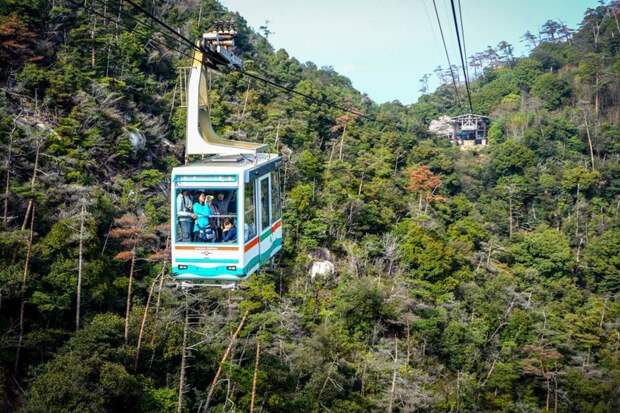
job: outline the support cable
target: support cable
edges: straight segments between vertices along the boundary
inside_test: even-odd
[[[319,99],[294,89],[277,83],[259,74],[254,73],[238,68],[232,69],[237,71],[243,75],[252,78],[272,87],[277,88],[288,93],[297,95],[319,105],[329,107],[343,111],[364,119],[390,127],[396,126],[379,120],[375,117],[370,115],[366,115],[358,111],[347,108],[329,99]],[[203,53],[220,64],[226,64],[216,56],[201,48],[179,33],[170,26],[131,0],[124,0],[137,10],[142,13],[147,17],[156,22],[180,40],[192,48]],[[150,41],[195,61],[198,61],[193,55],[175,48],[155,39],[150,39]],[[152,28],[135,17],[121,11],[124,16],[129,18],[147,28],[148,29]],[[91,6],[89,11],[103,18],[116,23],[115,20],[98,12]],[[73,0],[67,0],[76,6],[87,9],[85,3],[78,3]],[[122,23],[118,23],[129,31],[137,31],[134,29]],[[168,39],[165,34],[157,30],[153,30],[155,34],[160,34]],[[395,128],[404,132],[408,132],[398,127]]]
[[[244,75],[269,85],[299,96],[303,97],[317,104],[330,106],[338,109],[372,121],[376,121],[375,118],[347,108],[326,99],[319,99],[285,86],[253,73],[248,72],[240,68],[233,69]],[[199,51],[204,53],[205,51],[196,45],[184,36],[176,31],[170,26],[137,4],[132,0],[125,0],[137,10],[141,12],[149,18],[156,22],[169,31],[173,33],[188,44]]]
[[[468,99],[468,101],[471,113],[474,112],[472,103],[470,90],[469,86],[469,82],[466,70],[465,65],[463,54],[463,50],[461,45],[461,41],[457,19],[454,0],[450,0],[454,22],[457,39],[460,57],[462,65],[463,73],[465,77],[465,83]]]
[[[436,4],[436,0],[432,0],[436,17],[440,32],[444,50],[445,52],[446,58],[448,62],[450,72],[455,93],[455,97],[458,105],[460,99],[458,89],[455,76],[453,71],[451,62],[446,44],[443,30],[438,12],[437,6]]]
[[[465,63],[466,73],[468,81],[470,80],[469,73],[469,63],[467,59],[468,58],[467,53],[465,35],[464,30],[464,26],[462,13],[461,0],[458,0],[459,18],[460,22],[461,36],[463,43],[463,50],[465,57]]]

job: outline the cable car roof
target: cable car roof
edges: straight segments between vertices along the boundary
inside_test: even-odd
[[[225,155],[212,157],[205,160],[196,162],[188,165],[173,168],[173,175],[178,174],[188,174],[216,170],[214,171],[234,170],[238,172],[255,169],[269,163],[276,163],[281,159],[280,155],[268,153],[258,153],[246,155]]]

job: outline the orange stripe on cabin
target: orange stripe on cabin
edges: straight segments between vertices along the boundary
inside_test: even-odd
[[[282,226],[282,220],[280,220],[273,224],[273,225],[271,229],[273,234],[278,228]]]
[[[244,252],[246,252],[248,251],[258,244],[259,240],[259,237],[257,236],[249,242],[250,243],[245,244]]]

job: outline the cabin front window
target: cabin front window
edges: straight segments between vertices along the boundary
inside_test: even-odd
[[[177,189],[175,196],[175,221],[174,225],[176,242],[199,243],[230,242],[237,242],[237,191],[233,189],[204,188],[197,188]]]

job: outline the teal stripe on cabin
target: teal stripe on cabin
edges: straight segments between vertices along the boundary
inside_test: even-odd
[[[266,239],[270,236],[271,236],[272,232],[271,227],[266,230],[260,235],[260,240],[261,242]]]
[[[221,277],[230,277],[230,280],[239,280],[245,278],[247,275],[248,271],[258,264],[265,264],[275,253],[281,249],[282,243],[282,238],[279,238],[274,241],[269,249],[258,256],[256,256],[249,261],[243,269],[230,270],[225,266],[220,266],[207,268],[190,265],[189,264],[187,269],[180,269],[173,267],[172,271],[175,277],[179,279],[185,279],[184,275],[193,276],[188,278],[203,277],[207,278],[212,277],[220,277],[220,279],[227,279]]]

